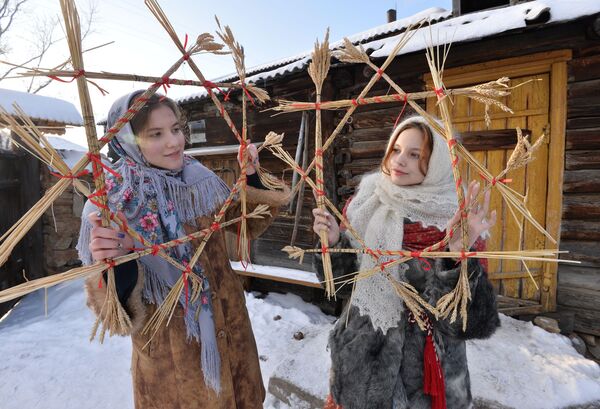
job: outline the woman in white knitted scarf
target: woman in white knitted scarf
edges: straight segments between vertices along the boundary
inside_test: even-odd
[[[465,344],[465,339],[489,337],[499,325],[495,295],[482,262],[470,257],[468,262],[469,280],[472,297],[468,305],[468,327],[463,331],[461,322],[437,321],[433,315],[426,316],[428,331],[421,330],[387,279],[381,273],[357,282],[352,299],[332,331],[329,342],[332,364],[330,383],[330,393],[325,408],[361,409],[370,408],[416,409],[469,408],[472,402]],[[444,238],[446,228],[457,223],[460,218],[448,147],[444,138],[433,130],[422,117],[411,117],[400,123],[392,132],[379,170],[363,177],[356,193],[347,206],[347,218],[369,248],[376,250],[402,249],[418,252]],[[456,260],[420,258],[388,268],[394,278],[412,284],[423,299],[433,305],[456,285],[460,269]],[[314,232],[327,231],[330,247],[347,248],[360,246],[348,231],[341,231],[335,219],[325,211],[314,208]],[[395,257],[380,257],[376,262],[369,254],[330,253],[334,276],[344,276],[390,260]],[[479,236],[493,226],[496,220],[495,210],[489,214],[489,191],[468,215],[470,247],[481,243]],[[481,186],[473,181],[466,191],[466,206],[476,197]],[[452,251],[461,251],[461,234],[456,234],[447,247]],[[322,260],[318,255],[315,259],[315,270],[323,281]]]

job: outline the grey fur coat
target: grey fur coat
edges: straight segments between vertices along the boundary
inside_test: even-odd
[[[430,397],[423,392],[423,355],[426,333],[405,318],[385,334],[379,329],[375,331],[369,315],[360,315],[357,306],[349,306],[339,319],[329,337],[329,348],[332,362],[330,389],[335,402],[345,409],[430,409]],[[475,338],[488,338],[500,324],[494,292],[485,271],[476,259],[469,259],[468,266],[472,298],[468,310],[468,325],[466,331],[462,331],[460,319],[451,325],[448,321],[437,321],[432,317],[435,347],[444,371],[448,409],[470,408],[472,401],[467,363],[465,340]],[[453,289],[457,281],[460,269],[453,261],[445,259],[431,260],[432,268],[426,272],[419,261],[410,260],[406,278],[432,306],[440,297]],[[359,270],[356,254],[330,252],[334,277],[348,274]],[[320,279],[324,278],[321,257],[315,257],[315,268]],[[351,247],[348,239],[343,235],[335,247],[344,248]]]

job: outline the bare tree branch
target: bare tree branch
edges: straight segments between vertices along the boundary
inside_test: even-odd
[[[12,25],[15,17],[19,12],[20,7],[28,0],[19,0],[15,1],[11,0],[0,0],[0,55],[5,54],[6,51],[3,45],[2,37],[8,32]],[[11,8],[11,3],[13,5]]]
[[[33,62],[37,68],[42,66],[44,59],[48,54],[52,47],[65,39],[64,30],[60,37],[56,37],[56,26],[62,27],[58,17],[46,17],[35,25],[34,31],[36,35],[34,42],[36,50],[33,55],[20,64],[8,64],[12,66],[0,75],[0,81],[7,78],[16,70]],[[28,0],[17,0],[14,7],[10,4],[16,0],[0,0],[0,56],[2,53],[2,34],[6,33],[12,23],[12,19],[19,11],[19,7]],[[87,10],[82,13],[84,23],[82,25],[82,41],[86,39],[89,35],[93,33],[93,24],[96,18],[98,11],[98,5],[97,0],[90,0],[88,4]],[[33,93],[37,93],[49,85],[52,81],[51,79],[38,77],[31,77],[27,86],[27,92]],[[12,13],[9,24],[2,25],[3,9],[5,14],[9,11]],[[70,64],[70,59],[54,68],[60,69],[64,68]]]

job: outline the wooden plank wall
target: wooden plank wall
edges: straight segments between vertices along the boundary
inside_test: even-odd
[[[7,231],[20,217],[38,201],[41,196],[40,191],[40,168],[38,160],[21,151],[0,151],[0,235]],[[46,275],[43,266],[43,255],[42,224],[38,221],[17,245],[6,263],[0,267],[0,291],[25,282],[24,273],[28,280],[42,277]],[[15,300],[0,304],[0,317],[6,313],[19,300]]]
[[[559,266],[557,297],[559,311],[567,311],[575,314],[575,330],[600,335],[600,108],[600,46],[597,41],[590,41],[586,46],[573,50],[573,58],[568,65],[568,76],[566,144],[561,233],[561,248],[570,251],[569,258],[583,261],[580,266]]]

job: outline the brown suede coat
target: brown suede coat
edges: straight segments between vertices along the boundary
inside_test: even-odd
[[[216,231],[209,240],[200,258],[200,263],[211,285],[213,310],[217,340],[221,361],[221,390],[219,395],[205,385],[200,363],[200,345],[195,341],[187,342],[182,307],[178,306],[168,327],[162,327],[147,347],[143,348],[149,339],[149,335],[141,335],[140,330],[155,310],[156,306],[143,303],[141,293],[143,286],[143,276],[141,268],[136,286],[125,307],[130,314],[134,327],[131,335],[133,344],[132,371],[135,409],[191,409],[195,408],[210,409],[247,409],[261,408],[265,395],[254,336],[245,303],[245,297],[240,279],[230,266],[223,231]],[[268,204],[273,217],[276,213],[278,208],[288,202],[289,190],[282,192],[268,191],[247,187],[247,200],[249,213],[257,204]],[[98,275],[87,279],[88,306],[98,315],[104,301],[106,286],[98,288]],[[247,219],[249,238],[255,238],[267,228],[271,221],[272,217],[263,219]],[[240,202],[231,205],[225,218],[230,219],[240,216]],[[213,218],[204,217],[196,220],[199,228],[209,227]],[[187,232],[195,231],[186,225]],[[238,229],[235,224],[231,229]]]

